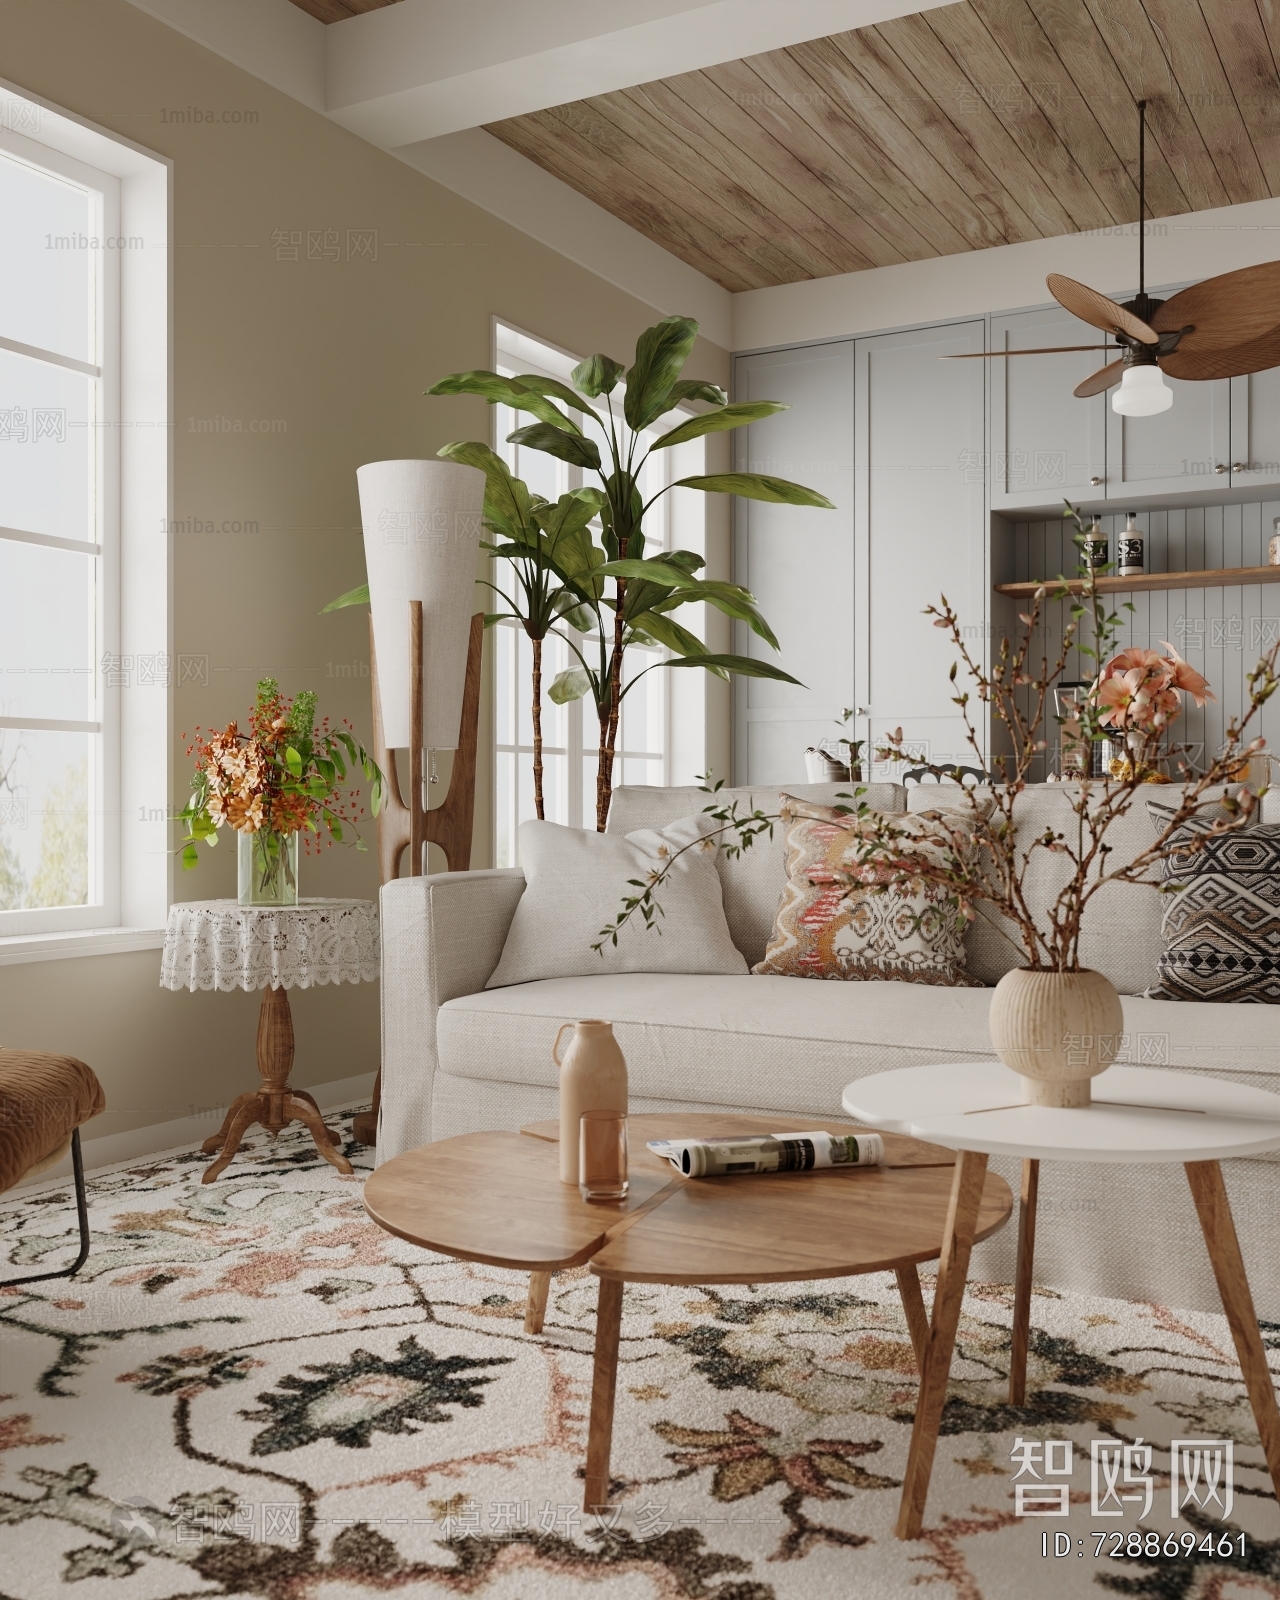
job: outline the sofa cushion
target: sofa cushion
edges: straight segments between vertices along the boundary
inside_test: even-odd
[[[737,857],[728,857],[723,849],[717,852],[716,863],[722,884],[725,914],[734,943],[752,966],[763,958],[786,877],[782,828],[775,824],[772,839],[765,833]],[[699,811],[709,805],[728,805],[737,802],[740,816],[757,809],[776,817],[780,812],[783,791],[776,788],[725,788],[713,796],[696,787],[666,789],[643,786],[624,786],[614,791],[607,831],[626,833],[638,828],[661,828],[677,818]],[[867,785],[863,799],[877,809],[900,814],[906,810],[903,788],[888,783]],[[795,785],[785,792],[829,806],[853,791],[849,783]]]
[[[589,1016],[610,1019],[627,1060],[632,1096],[704,1104],[746,1105],[838,1116],[842,1088],[853,1078],[892,1068],[950,1060],[992,1057],[987,1021],[991,990],[938,988],[885,982],[815,983],[790,978],[625,974],[553,980],[455,998],[440,1008],[437,1030],[440,1070],[456,1077],[555,1087],[558,1076],[550,1051],[559,1024]],[[1127,995],[1123,1000],[1126,1032],[1118,1060],[1225,1074],[1251,1081],[1280,1075],[1280,1036],[1268,1007],[1232,1007],[1224,1029],[1224,1007],[1192,1002],[1177,1006]]]
[[[950,811],[898,817],[872,809],[854,815],[787,795],[783,806],[787,876],[765,958],[751,970],[757,974],[852,981],[889,980],[948,986],[977,985],[965,972],[964,920],[959,916],[955,897],[941,884],[903,874],[927,863],[948,868],[964,844]],[[890,828],[902,851],[892,859],[868,853],[868,841]]]
[[[485,986],[490,988],[554,978],[603,973],[744,973],[747,965],[731,939],[725,919],[713,841],[707,838],[709,820],[697,814],[675,821],[661,831],[640,828],[623,837],[533,820],[520,824],[519,841],[527,887],[517,904],[499,962]],[[614,923],[634,889],[665,868],[666,874],[656,898],[659,911],[649,923],[638,909],[620,929]],[[608,928],[615,929],[599,950],[593,948]]]
[[[550,1050],[561,1022],[589,1016],[609,1019],[626,1059],[633,1096],[788,1109],[792,1104],[838,1116],[842,1086],[855,1076],[914,1063],[993,1054],[987,1029],[988,989],[934,989],[888,982],[828,984],[774,976],[736,977],[630,974],[544,981],[451,1000],[439,1013],[437,1028],[441,1071],[460,1076],[556,1086],[558,1075]]]
[[[92,1069],[78,1059],[67,1056],[7,1048],[0,1050],[0,1190],[8,1189],[60,1151],[73,1130],[105,1110],[105,1095]]]
[[[1152,996],[1163,1000],[1280,1004],[1280,827],[1265,824],[1206,839],[1204,826],[1193,819],[1176,830],[1172,841],[1184,846],[1166,859],[1163,870],[1167,890],[1163,920],[1165,944],[1159,963],[1160,981]]]

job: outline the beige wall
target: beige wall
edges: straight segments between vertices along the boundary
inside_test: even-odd
[[[354,469],[367,460],[431,455],[450,438],[488,436],[488,408],[468,399],[425,399],[422,391],[446,372],[490,365],[490,315],[497,314],[568,349],[626,355],[655,312],[121,0],[0,0],[0,73],[14,83],[174,160],[174,651],[209,655],[209,688],[183,686],[176,695],[170,803],[183,804],[190,764],[183,750],[197,724],[217,727],[246,712],[257,677],[273,674],[288,693],[314,686],[326,712],[370,736],[365,612],[318,616],[321,606],[364,576]],[[105,1085],[109,1111],[86,1131],[91,1138],[185,1115],[251,1086],[254,996],[169,994],[157,988],[158,952],[0,967],[0,1043],[71,1052],[91,1062]],[[300,1086],[374,1070],[378,1059],[378,987],[367,985],[295,995]],[[336,849],[304,862],[304,894],[375,895],[373,856]],[[233,893],[233,852],[222,846],[177,885],[180,898]],[[688,372],[727,385],[728,355],[703,341]],[[337,229],[342,260],[306,260],[306,230]],[[475,864],[489,860],[489,773],[481,771]],[[377,260],[345,260],[347,230],[377,230]],[[277,261],[273,231],[303,230],[300,262]],[[251,524],[239,532],[186,532],[188,518],[206,525]],[[240,421],[240,432],[196,432],[200,421]],[[249,421],[275,423],[274,431],[247,433]],[[174,120],[194,106],[211,120]]]

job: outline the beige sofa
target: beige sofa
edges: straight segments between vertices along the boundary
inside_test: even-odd
[[[378,1160],[431,1140],[483,1128],[509,1128],[557,1114],[557,1090],[551,1046],[561,1022],[589,1015],[611,1020],[628,1061],[632,1110],[744,1111],[840,1118],[842,1088],[853,1079],[896,1067],[994,1056],[986,1023],[991,989],[742,976],[634,974],[556,979],[485,991],[525,881],[517,869],[400,879],[382,889],[383,1088]],[[1176,1167],[1062,1166],[1042,1169],[1036,1279],[1048,1285],[1191,1308],[1220,1309],[1183,1173]],[[1110,976],[1122,994],[1127,1038],[1119,1060],[1227,1078],[1280,1091],[1280,1017],[1272,1006],[1161,1002],[1141,995],[1155,981],[1163,898],[1146,887],[1115,885],[1099,893],[1086,922],[1082,959]],[[1275,1251],[1278,1157],[1230,1162],[1226,1178],[1260,1315],[1280,1321],[1280,1266]],[[752,964],[764,951],[784,877],[781,830],[735,859],[718,859],[726,915],[735,943]],[[701,790],[635,787],[615,793],[609,831],[663,826],[708,804]],[[967,935],[969,971],[989,986],[1019,961],[1019,951],[982,916]],[[1018,829],[1029,837],[1071,816],[1064,786],[1043,784],[1019,798]],[[873,785],[866,799],[887,811],[923,810],[940,799],[936,786]],[[1008,1282],[1012,1274],[1013,1229],[981,1246],[974,1271]],[[1108,835],[1119,851],[1133,853],[1152,837],[1145,806],[1140,805]],[[1062,860],[1039,851],[1033,895],[1047,905]],[[721,791],[752,809],[778,810],[778,790]],[[840,786],[798,784],[791,793],[831,801]],[[1016,1162],[993,1163],[1016,1186]]]

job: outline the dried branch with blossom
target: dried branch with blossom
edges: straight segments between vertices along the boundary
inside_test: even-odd
[[[1079,971],[1082,919],[1090,903],[1107,884],[1132,883],[1159,889],[1151,869],[1171,855],[1201,849],[1209,838],[1246,825],[1259,797],[1251,788],[1229,791],[1266,742],[1249,731],[1277,687],[1277,643],[1246,677],[1247,704],[1228,724],[1223,750],[1201,771],[1191,772],[1188,748],[1172,742],[1170,732],[1187,693],[1201,706],[1212,696],[1207,681],[1166,644],[1166,655],[1147,649],[1116,650],[1122,619],[1107,608],[1095,581],[1107,570],[1082,564],[1078,592],[1063,577],[1038,587],[1016,640],[1004,638],[989,669],[972,656],[959,618],[945,597],[924,610],[958,652],[950,673],[969,746],[988,780],[962,809],[945,813],[950,846],[922,852],[906,820],[868,807],[859,788],[840,809],[850,818],[849,884],[879,891],[924,880],[944,887],[957,917],[972,922],[980,902],[997,914],[991,925],[1017,946],[1026,966],[1035,970]],[[1047,750],[1053,690],[1063,682],[1072,650],[1094,662],[1094,676],[1077,710],[1081,746],[1119,734],[1126,753],[1103,778],[1086,774],[1060,787],[1072,821],[1029,838],[1019,834],[1015,815],[1036,763]],[[1151,790],[1146,783],[1165,764],[1184,781],[1147,847],[1117,864],[1107,834]],[[650,922],[656,894],[679,851],[624,903],[593,949],[601,950],[635,914]],[[1070,616],[1055,660],[1032,660],[1045,600],[1071,600]],[[733,836],[742,849],[777,819],[758,811],[745,818],[724,806],[705,808],[719,824],[712,836]],[[1061,887],[1039,920],[1032,908],[1027,876],[1045,854],[1059,858]],[[1001,752],[987,759],[974,705],[983,708]],[[906,760],[900,727],[876,753],[880,760]],[[955,766],[924,763],[924,771],[942,782],[954,776]],[[1202,829],[1189,845],[1179,832],[1196,815]],[[1083,533],[1084,522],[1068,503],[1067,510]],[[962,666],[970,687],[958,683]]]

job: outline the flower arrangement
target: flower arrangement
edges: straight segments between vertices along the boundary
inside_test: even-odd
[[[1132,648],[1123,650],[1105,664],[1097,681],[1096,695],[1100,724],[1117,729],[1136,730],[1144,733],[1164,727],[1182,712],[1181,692],[1188,692],[1200,707],[1215,698],[1205,678],[1190,666],[1166,640],[1161,642],[1168,654],[1164,656],[1152,649]]]
[[[296,849],[298,836],[306,836],[308,846],[344,841],[344,825],[356,832],[355,848],[367,849],[357,831],[364,809],[347,789],[348,766],[358,769],[370,786],[370,809],[376,817],[383,800],[383,774],[346,725],[334,729],[327,718],[316,727],[317,694],[306,690],[287,701],[273,678],[260,679],[247,733],[235,722],[194,742],[186,751],[197,759],[190,800],[179,817],[189,827],[181,849],[184,870],[198,865],[198,843],[216,844],[219,830],[226,824],[251,845],[253,881],[248,899],[270,903],[296,902]]]

